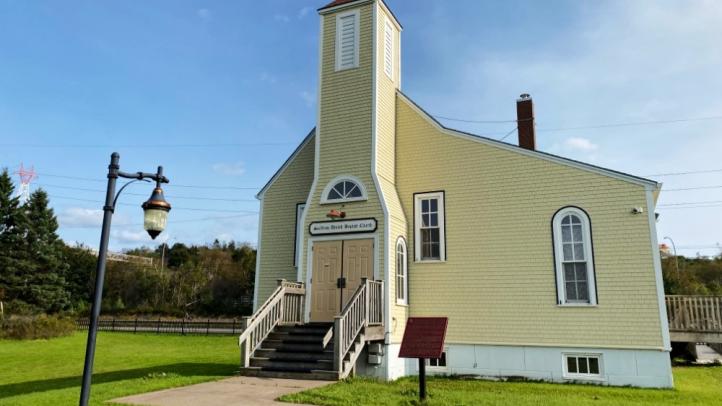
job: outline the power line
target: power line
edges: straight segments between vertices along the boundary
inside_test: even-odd
[[[198,218],[194,219],[180,220],[172,220],[167,222],[169,226],[180,223],[187,223],[200,222],[231,219],[242,218],[253,216],[256,214],[242,214],[244,215],[221,216],[217,216]],[[102,226],[101,224],[89,226],[88,225],[78,226],[73,226],[69,225],[67,226],[62,224],[62,216],[61,218],[61,227],[66,228],[99,228]],[[129,223],[127,224],[114,224],[113,227],[143,226],[143,223]]]
[[[257,214],[257,211],[243,210],[237,210],[215,209],[197,208],[181,207],[173,206],[173,210],[193,211],[214,212],[239,213]],[[102,204],[103,203],[97,200],[72,197],[68,196],[48,195],[50,198],[71,200],[89,202]],[[137,205],[129,203],[116,203],[119,205],[126,206],[137,207]]]
[[[661,204],[657,206],[659,207],[677,206],[696,205],[719,204],[722,204],[722,200],[716,200],[714,201],[707,201],[685,202],[671,203],[665,204]]]
[[[214,201],[237,202],[257,202],[257,199],[236,199],[218,198],[198,197],[190,196],[170,195],[165,196],[169,199],[183,199],[205,201]],[[76,187],[70,186],[39,183],[34,183],[34,185],[44,187],[54,187],[71,190],[105,193],[105,190]],[[140,196],[148,196],[148,194],[135,193],[131,192],[123,192],[127,195]]]
[[[722,172],[722,169],[711,169],[707,170],[699,170],[695,171],[679,172],[665,173],[645,175],[645,176],[650,177],[673,176],[690,175],[694,174],[711,173]]]
[[[664,192],[670,192],[685,191],[694,190],[713,189],[722,188],[722,185],[715,185],[711,186],[707,186],[693,187],[684,188],[666,189],[661,190]]]
[[[503,141],[505,139],[514,132],[517,131],[518,127],[516,127],[510,131],[500,138],[499,141]]]
[[[4,143],[0,144],[1,147],[45,148],[75,148],[79,149],[88,148],[106,148],[110,149],[117,148],[180,148],[216,148],[239,147],[254,147],[277,146],[295,144],[295,142],[274,142],[252,143],[215,143],[193,144],[120,144],[115,145],[107,144],[34,144],[12,143]]]
[[[175,187],[184,188],[207,189],[214,189],[221,190],[225,189],[234,190],[258,190],[262,187],[247,187],[225,186],[217,186],[195,185],[190,185],[176,184],[171,182],[163,186],[171,188]],[[97,182],[104,183],[108,181],[106,179],[72,176],[52,174],[46,173],[38,173],[39,176],[64,179],[77,180]]]

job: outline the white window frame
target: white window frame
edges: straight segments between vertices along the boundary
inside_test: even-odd
[[[563,378],[572,380],[604,381],[604,370],[603,355],[600,353],[562,353],[562,364]],[[598,360],[599,374],[585,373],[570,373],[568,370],[568,357],[581,358],[595,358]]]
[[[396,277],[395,281],[396,289],[395,296],[396,294],[396,303],[402,305],[408,305],[408,248],[404,237],[400,236],[397,240],[395,253],[396,269]],[[399,274],[399,250],[400,246],[403,250],[403,260],[401,268],[402,274]],[[404,279],[401,287],[403,294],[403,299],[399,299],[398,290],[399,289],[398,282],[400,277]]]
[[[390,20],[387,17],[385,21],[384,36],[384,45],[383,49],[384,55],[384,70],[388,78],[393,81],[393,67],[395,48],[394,49],[395,37],[395,31],[393,26]]]
[[[303,225],[303,214],[305,209],[306,203],[298,203],[296,206],[296,223],[295,238],[294,261],[294,267],[297,267],[300,262],[301,254],[301,241],[304,236]]]
[[[448,371],[449,361],[448,354],[448,348],[444,348],[442,352],[442,356],[445,360],[446,365],[442,366],[434,366],[430,365],[431,359],[425,359],[426,368],[431,372],[443,372]]]
[[[446,262],[445,227],[445,198],[443,191],[435,192],[419,193],[414,195],[414,236],[415,262]],[[421,216],[421,200],[430,199],[434,198],[438,200],[438,224],[440,236],[439,238],[440,246],[440,257],[432,259],[422,259],[421,254],[421,227],[422,223]]]
[[[578,207],[569,206],[561,209],[555,213],[552,223],[556,280],[558,301],[558,305],[574,307],[597,306],[597,294],[593,250],[593,245],[591,233],[591,222],[586,212]],[[582,223],[582,230],[584,246],[584,253],[587,266],[587,284],[589,291],[589,302],[568,301],[566,298],[566,287],[564,279],[563,252],[561,222],[569,213],[579,217]]]
[[[353,176],[347,175],[343,175],[335,178],[330,181],[325,187],[321,196],[321,204],[333,204],[368,200],[367,190],[362,182],[357,178]],[[328,199],[328,195],[333,188],[335,186],[342,181],[346,181],[355,183],[361,192],[361,196],[359,197],[340,199]]]
[[[354,10],[338,14],[336,18],[336,28],[335,51],[335,71],[357,68],[359,65],[359,51],[360,29],[359,25],[360,21],[360,15],[359,10]],[[342,19],[349,16],[354,16],[354,45],[353,56],[354,60],[352,66],[341,67],[341,23]]]

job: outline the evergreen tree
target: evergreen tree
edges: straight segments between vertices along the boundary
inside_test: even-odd
[[[23,300],[44,312],[53,313],[67,308],[70,303],[69,293],[66,289],[65,277],[68,267],[64,257],[64,244],[57,235],[58,223],[52,209],[48,207],[49,202],[47,193],[40,189],[32,193],[26,204],[21,207],[25,212],[30,224],[27,234],[26,242],[26,248],[32,263],[33,270],[28,279],[28,288],[24,290]]]
[[[28,223],[24,212],[20,207],[19,199],[14,196],[15,190],[13,183],[6,168],[0,175],[0,291],[4,291],[4,299],[9,302],[13,302],[13,309],[25,309],[23,302],[24,292],[29,289],[29,276],[32,272],[32,264],[25,249]]]

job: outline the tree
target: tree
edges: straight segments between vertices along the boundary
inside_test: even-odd
[[[27,234],[28,221],[24,211],[20,207],[19,199],[13,196],[16,190],[6,168],[0,175],[0,290],[4,291],[5,300],[15,303],[11,308],[22,309],[26,307],[23,299],[30,288],[28,279],[32,272],[32,264],[28,257],[25,241]]]
[[[82,245],[78,245],[74,247],[64,246],[64,256],[68,266],[64,276],[66,283],[66,289],[70,296],[71,301],[74,307],[84,308],[90,302],[91,298],[93,283],[93,275],[97,262],[97,257],[86,247]]]
[[[57,235],[58,223],[52,209],[48,207],[49,203],[47,192],[40,189],[32,193],[27,203],[21,207],[30,221],[25,242],[32,265],[32,271],[28,277],[29,288],[24,291],[23,297],[24,301],[35,306],[41,311],[52,313],[67,309],[70,303],[70,298],[66,286],[65,276],[68,268],[64,255],[64,244]]]

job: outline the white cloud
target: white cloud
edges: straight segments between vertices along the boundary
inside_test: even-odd
[[[217,163],[212,166],[213,171],[220,174],[228,176],[242,176],[245,172],[245,167],[243,162],[239,162],[233,163]]]
[[[205,23],[207,23],[211,21],[213,16],[211,11],[210,10],[205,8],[202,8],[197,10],[197,16]]]
[[[570,149],[585,152],[592,152],[597,150],[599,146],[593,143],[588,139],[580,137],[572,137],[564,140],[564,146]]]
[[[305,18],[309,13],[311,11],[311,7],[304,7],[300,9],[298,13],[298,18],[301,19]]]
[[[99,209],[91,209],[72,207],[64,210],[59,214],[58,219],[61,227],[65,226],[68,227],[93,227],[95,226],[100,227],[102,223],[103,211]]]
[[[315,93],[310,92],[306,91],[302,91],[299,95],[303,100],[305,103],[307,107],[311,107],[315,104],[316,100],[316,96]]]
[[[277,78],[273,75],[267,72],[262,72],[260,76],[260,80],[267,83],[271,84],[275,84],[277,82]]]
[[[274,21],[280,22],[282,23],[286,23],[290,22],[290,18],[287,15],[277,14],[273,16]]]
[[[153,241],[150,237],[146,231],[142,230],[137,231],[123,230],[112,230],[111,235],[114,240],[118,242],[125,243],[137,243],[141,242],[146,243],[150,243]]]

